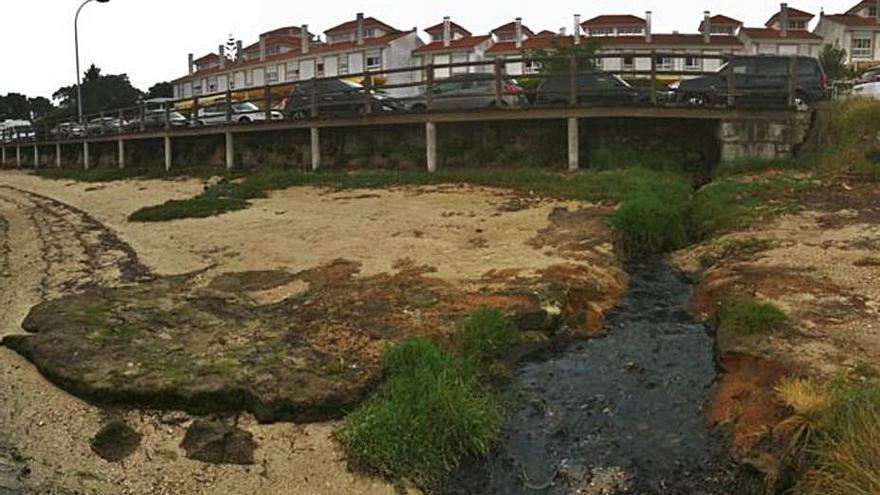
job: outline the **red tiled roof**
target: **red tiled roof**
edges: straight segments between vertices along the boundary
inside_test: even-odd
[[[337,43],[320,45],[313,48],[309,53],[329,53],[348,50],[354,48],[377,46],[386,44],[396,40],[402,37],[413,33],[413,31],[402,32],[398,31],[384,36],[372,38],[365,38],[363,43],[358,45],[356,41],[349,41]]]
[[[822,41],[821,37],[808,31],[802,30],[788,30],[787,36],[783,37],[781,31],[779,30],[767,28],[742,28],[740,32],[748,37],[756,39],[789,39],[812,40]]]
[[[855,5],[847,10],[847,14],[853,14],[862,8],[866,6],[871,6],[876,5],[876,0],[864,0]]]
[[[543,30],[541,31],[534,36],[539,37],[548,37],[556,36],[557,33],[554,32],[549,30]]]
[[[400,32],[399,30],[381,21],[372,17],[366,17],[364,20],[365,29],[374,28],[380,28],[392,32]],[[352,31],[357,29],[358,21],[356,20],[352,20],[338,25],[324,31],[325,34],[334,34],[340,32]]]
[[[442,41],[436,41],[418,48],[413,51],[413,54],[439,51],[462,50],[470,49],[491,39],[490,35],[483,35],[481,36],[470,36],[451,41],[450,46],[446,47]]]
[[[598,38],[597,41],[603,46],[628,45],[626,46],[639,45],[662,46],[707,46],[742,47],[743,45],[741,41],[735,37],[715,35],[711,36],[709,43],[705,43],[703,34],[685,34],[675,33],[669,34],[657,33],[652,35],[651,43],[648,43],[644,36],[634,36],[606,37]]]
[[[805,20],[810,20],[816,16],[810,13],[806,12],[788,6],[788,17],[791,21],[791,19]],[[764,24],[768,27],[778,20],[782,12],[777,12]]]
[[[440,22],[442,23],[426,28],[424,31],[429,34],[442,33],[444,28],[444,23]],[[454,22],[451,22],[451,26],[452,32],[459,32],[465,34],[466,36],[470,36],[473,34],[471,32]]]
[[[580,26],[585,27],[618,26],[638,25],[640,26],[646,24],[646,20],[642,18],[632,15],[600,15],[583,22]]]
[[[282,27],[271,30],[260,34],[260,37],[273,36],[279,35],[280,32],[282,36],[283,35],[287,35],[288,32],[301,33],[302,31],[301,27],[295,26],[289,26],[287,27]]]
[[[500,26],[496,28],[491,31],[492,34],[503,33],[515,32],[516,26],[516,22],[511,22]],[[522,28],[523,33],[528,36],[532,36],[535,34],[527,26],[523,25]]]
[[[194,63],[198,64],[201,62],[215,61],[219,61],[220,57],[219,54],[215,53],[209,53],[199,58],[194,60]]]
[[[404,36],[412,33],[412,31],[396,33],[377,38],[367,38],[362,45],[357,45],[356,41],[332,44],[313,45],[308,54],[303,54],[299,51],[281,53],[266,57],[264,60],[255,59],[247,60],[241,60],[234,62],[228,61],[225,68],[216,67],[194,72],[192,77],[199,77],[210,74],[232,70],[236,70],[251,66],[266,64],[277,61],[308,58],[314,54],[323,54],[355,48],[377,46],[389,43]],[[178,82],[190,78],[188,74],[171,82]]]
[[[880,27],[880,23],[878,23],[877,19],[873,17],[864,17],[855,15],[841,14],[835,15],[825,15],[824,18],[833,22],[847,26],[868,27]]]
[[[302,42],[301,38],[293,36],[276,36],[274,35],[265,39],[266,48],[273,46],[277,46],[279,45],[283,46],[300,47]],[[246,52],[254,49],[259,48],[260,42],[258,41],[242,49]]]
[[[714,27],[714,25],[725,26],[742,26],[743,22],[733,18],[719,14],[710,17],[710,22]],[[702,20],[699,26],[699,31],[702,31],[704,28],[705,20]]]

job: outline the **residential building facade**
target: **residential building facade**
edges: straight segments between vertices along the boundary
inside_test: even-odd
[[[827,43],[846,50],[846,61],[848,65],[858,67],[866,67],[880,65],[880,0],[866,0],[857,4],[844,13],[831,15],[821,14],[815,33],[823,38]]]

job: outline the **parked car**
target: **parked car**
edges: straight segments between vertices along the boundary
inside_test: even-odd
[[[880,66],[876,66],[870,68],[859,76],[854,82],[858,85],[867,83],[880,82]]]
[[[618,76],[600,71],[594,71],[576,75],[575,81],[577,104],[629,104],[645,102],[650,100],[649,96],[639,91]],[[547,75],[538,87],[535,98],[535,105],[569,104],[571,93],[571,76],[567,73],[556,73]]]
[[[164,110],[151,110],[144,113],[143,122],[143,127],[147,130],[165,128],[166,115]],[[172,111],[168,113],[168,122],[170,126],[175,128],[188,126],[190,122],[188,118],[176,111]],[[128,122],[127,130],[131,131],[139,131],[142,123],[139,119]]]
[[[852,97],[860,98],[875,99],[880,100],[880,80],[877,81],[859,84],[853,87],[851,94]]]
[[[116,117],[98,117],[87,122],[85,126],[85,133],[88,135],[96,135],[110,133],[118,133],[124,131],[129,123]]]
[[[72,122],[66,122],[59,124],[50,131],[51,137],[58,139],[67,139],[79,137],[83,137],[84,133],[83,126],[78,123]]]
[[[433,88],[432,110],[451,110],[492,108],[497,106],[495,95],[495,83],[494,76],[488,73],[478,74],[459,74],[435,82]],[[513,78],[505,78],[502,83],[501,106],[506,107],[521,107],[528,103],[524,91]],[[426,88],[416,97],[407,102],[407,109],[413,111],[426,111],[428,106]]]
[[[266,121],[266,112],[251,102],[233,102],[230,107],[231,111],[231,122],[239,124],[248,124],[254,122]],[[226,105],[224,101],[223,103],[217,103],[204,107],[198,109],[195,124],[201,126],[222,124],[226,124]],[[272,110],[271,113],[271,121],[283,120],[283,116],[281,112]]]
[[[342,115],[361,115],[366,113],[366,96],[368,89],[362,85],[350,81],[339,79],[323,79],[315,82],[315,93],[317,108],[319,115],[331,114]],[[282,101],[282,110],[285,116],[290,119],[305,119],[311,115],[312,101],[312,94],[311,83],[295,84],[290,95]],[[372,112],[376,113],[402,110],[403,106],[399,100],[379,90],[370,89],[370,107]]]
[[[789,89],[790,56],[739,56],[734,59],[732,68],[737,105],[784,105],[787,101]],[[697,106],[720,104],[725,102],[728,85],[729,63],[725,63],[715,74],[683,80],[672,85],[676,103]],[[818,60],[811,57],[797,56],[797,78],[795,91],[796,101],[799,105],[807,105],[826,98],[827,78]]]

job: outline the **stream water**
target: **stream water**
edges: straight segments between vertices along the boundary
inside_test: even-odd
[[[605,319],[609,336],[572,345],[561,351],[537,357],[519,365],[505,397],[508,415],[498,446],[487,460],[469,463],[442,490],[451,494],[570,494],[709,495],[734,493],[735,467],[726,454],[726,441],[708,428],[704,413],[716,375],[712,340],[705,328],[686,311],[693,285],[659,258],[630,265],[631,287],[623,302]]]

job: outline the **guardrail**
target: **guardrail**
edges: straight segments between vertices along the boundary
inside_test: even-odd
[[[390,112],[434,112],[509,108],[577,107],[610,105],[665,106],[705,106],[733,108],[756,103],[765,108],[792,108],[798,103],[798,57],[792,56],[785,76],[748,74],[752,81],[761,80],[767,83],[740,87],[734,69],[737,56],[733,54],[676,53],[655,51],[560,57],[532,57],[417,66],[282,82],[244,89],[232,89],[168,101],[155,109],[144,105],[85,115],[82,123],[72,119],[37,121],[30,132],[17,129],[0,131],[0,142],[7,143],[85,140],[93,136],[122,135],[215,125],[258,122],[266,124],[294,119],[310,120],[353,115],[367,119],[376,114]],[[670,90],[662,81],[671,77],[679,79],[716,74],[725,87],[689,94]],[[725,71],[721,73],[687,69],[667,69],[659,61],[689,60],[718,60]],[[633,60],[633,68],[609,71],[597,70],[605,59]],[[362,86],[352,86],[349,91],[325,92],[324,87],[341,81],[361,80]],[[467,89],[463,83],[453,92],[444,87],[461,74],[470,74]],[[534,69],[517,75],[508,70],[517,66]],[[618,78],[627,79],[637,87],[623,85]],[[651,64],[637,68],[647,58]],[[227,72],[228,81],[232,79],[232,70]],[[541,84],[550,78],[554,83]]]

